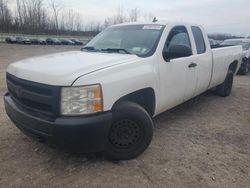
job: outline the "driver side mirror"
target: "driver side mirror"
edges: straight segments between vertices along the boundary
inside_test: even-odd
[[[192,55],[192,49],[186,46],[182,45],[171,45],[168,50],[164,50],[163,52],[163,56],[166,61],[171,61],[169,60],[179,58],[183,57],[187,57]]]

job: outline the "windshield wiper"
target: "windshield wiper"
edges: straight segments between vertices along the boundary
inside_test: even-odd
[[[125,49],[119,48],[107,48],[105,49],[101,49],[101,51],[114,52],[118,52],[118,53],[122,51],[126,53],[127,54],[132,54],[130,52]]]
[[[87,46],[82,48],[81,47],[81,51],[85,51],[83,50],[90,51],[94,51],[94,52],[99,51],[92,46]]]

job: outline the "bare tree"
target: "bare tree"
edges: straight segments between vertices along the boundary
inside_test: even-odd
[[[14,19],[15,21],[15,25],[23,31],[26,32],[33,33],[37,33],[42,32],[48,28],[46,28],[47,24],[46,22],[47,18],[47,13],[45,8],[44,7],[44,0],[16,0],[16,8],[17,6],[16,14]]]
[[[103,27],[105,28],[111,25],[122,23],[126,22],[127,20],[128,22],[128,18],[126,18],[126,15],[125,17],[123,9],[122,7],[118,7],[116,14],[111,17],[106,18],[104,21]]]
[[[44,7],[43,9],[43,0],[31,0],[33,1],[29,2],[29,5],[27,5],[28,14],[29,18],[28,17],[29,23],[29,31],[38,33],[39,31],[43,30],[44,25],[43,25],[42,21],[43,21],[46,19],[44,18],[46,14]]]
[[[126,21],[126,17],[124,16],[124,12],[123,7],[120,6],[119,8],[118,6],[117,13],[114,17],[114,22],[115,24],[122,23]]]
[[[9,30],[11,25],[12,20],[12,16],[10,11],[8,7],[8,2],[5,0],[0,0],[0,29],[1,31],[5,31],[5,32]]]
[[[79,32],[80,30],[81,32],[83,28],[83,24],[81,16],[79,13],[76,13],[75,20],[75,30]]]
[[[90,22],[89,24],[85,25],[85,31],[101,32],[100,31],[102,30],[102,26],[100,22]]]
[[[144,16],[144,20],[148,22],[152,21],[154,18],[153,14],[149,12],[150,13],[145,13]]]
[[[10,32],[11,28],[12,31],[32,34],[40,34],[44,33],[53,34],[59,34],[78,33],[82,32],[84,28],[81,15],[77,12],[71,9],[67,11],[63,10],[63,7],[59,0],[42,0],[16,0],[16,8],[12,15],[11,11],[8,7],[8,0],[0,0],[0,32]],[[96,32],[101,30],[101,23],[94,23],[90,28]],[[122,13],[118,14],[121,18]],[[48,11],[48,4],[50,9]]]
[[[54,21],[55,19],[55,24],[54,26],[57,31],[59,28],[59,15],[61,11],[63,8],[62,4],[55,0],[50,0],[50,5],[52,10]]]
[[[23,10],[22,6],[23,8],[22,4],[22,0],[16,0],[17,12],[17,18],[19,26],[19,27],[23,27],[24,22],[23,19]]]
[[[139,11],[137,8],[133,8],[135,9],[130,10],[129,15],[131,23],[132,22],[137,22],[139,17],[140,12]]]

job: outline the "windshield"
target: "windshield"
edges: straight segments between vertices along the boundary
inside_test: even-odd
[[[243,49],[244,50],[248,50],[250,47],[250,42],[236,41],[225,41],[220,45],[228,45],[232,46],[241,45]]]
[[[125,26],[117,26],[109,28],[105,30],[89,42],[83,49],[84,50],[96,52],[113,53],[122,53],[138,55],[138,56],[145,57],[151,56],[155,51],[162,33],[164,26],[162,25],[129,25]]]

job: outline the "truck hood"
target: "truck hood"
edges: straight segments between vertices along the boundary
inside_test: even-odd
[[[139,57],[135,55],[125,54],[98,53],[85,52],[79,51],[73,51],[71,52],[67,52],[54,54],[38,57],[22,60],[18,62],[12,64],[8,66],[7,72],[17,77],[22,79],[36,82],[50,85],[63,86],[70,86],[78,78],[84,75],[101,70],[124,63],[133,62],[139,59]]]

